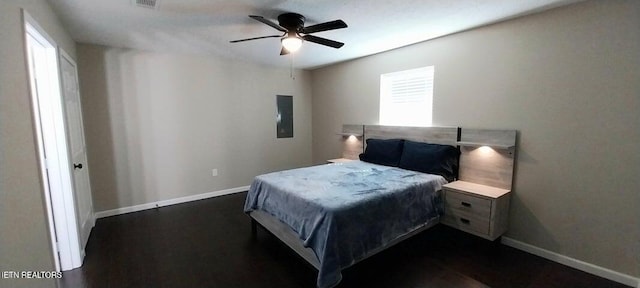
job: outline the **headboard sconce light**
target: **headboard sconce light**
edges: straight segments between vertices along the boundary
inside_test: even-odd
[[[509,155],[512,155],[515,148],[515,145],[509,145],[494,143],[469,142],[467,141],[459,141],[455,143],[460,146],[471,147],[475,147],[479,149],[484,152],[484,151],[493,150],[507,150]]]
[[[482,153],[490,153],[494,151],[494,149],[489,146],[484,145],[479,147],[478,146],[478,150]]]
[[[340,135],[344,137],[348,137],[352,136],[357,137],[362,137],[363,135],[364,134],[354,133],[337,133],[335,134]]]

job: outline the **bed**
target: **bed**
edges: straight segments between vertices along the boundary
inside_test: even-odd
[[[276,172],[257,176],[250,187],[244,209],[252,218],[254,233],[257,222],[279,238],[318,270],[317,287],[335,287],[340,282],[342,270],[438,223],[443,211],[440,192],[441,187],[456,176],[459,150],[454,147],[458,134],[458,128],[431,127],[427,128],[376,126],[365,126],[365,151],[360,160],[343,163],[328,164]],[[446,168],[446,173],[433,173],[423,165],[427,156],[432,157],[432,149],[439,149],[444,158],[427,168]]]

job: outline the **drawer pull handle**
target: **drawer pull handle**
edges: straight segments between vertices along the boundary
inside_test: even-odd
[[[466,225],[470,224],[470,220],[464,218],[460,218],[460,221],[464,224],[468,224]]]
[[[471,207],[471,203],[463,202],[461,202],[461,204],[462,206],[470,208]]]

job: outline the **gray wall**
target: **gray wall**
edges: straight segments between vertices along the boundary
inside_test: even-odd
[[[0,4],[0,157],[0,271],[49,271],[54,270],[54,266],[47,225],[42,186],[39,172],[33,124],[24,38],[24,33],[21,8],[25,8],[46,31],[70,56],[76,58],[75,43],[64,30],[53,11],[45,1],[26,1],[2,0]],[[54,280],[34,280],[24,279],[16,280],[0,279],[0,286],[7,287],[19,286],[28,287],[55,287]]]
[[[506,128],[519,130],[519,142],[514,190],[510,212],[510,226],[507,236],[532,245],[636,277],[640,276],[640,155],[637,151],[640,135],[640,1],[591,1],[577,4],[464,32],[392,51],[312,71],[313,101],[313,157],[316,164],[339,156],[341,147],[336,133],[343,123],[377,124],[379,109],[379,75],[385,73],[435,64],[434,111],[434,125],[476,128]]]
[[[267,172],[311,165],[311,88],[309,72],[295,71],[296,80],[291,80],[289,69],[278,69],[210,57],[146,52],[83,44],[78,46],[78,63],[94,204],[96,212],[249,185],[255,176]],[[277,94],[294,96],[294,138],[276,139],[275,115]],[[218,177],[212,177],[212,168],[218,168]]]

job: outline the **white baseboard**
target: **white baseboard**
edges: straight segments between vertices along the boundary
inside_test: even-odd
[[[516,240],[503,236],[501,242],[502,244],[530,253],[567,266],[604,278],[623,284],[633,287],[640,288],[640,278],[635,277],[586,262],[538,247]]]
[[[95,218],[102,218],[117,215],[140,211],[150,209],[194,201],[220,196],[242,192],[249,190],[249,186],[244,186],[222,190],[211,192],[188,196],[176,198],[143,204],[131,206],[108,210],[96,212],[95,214]]]

